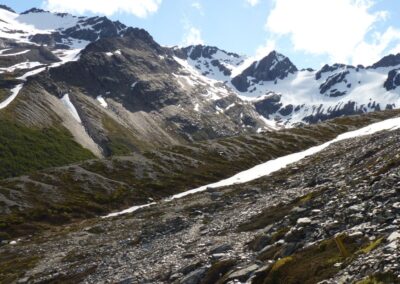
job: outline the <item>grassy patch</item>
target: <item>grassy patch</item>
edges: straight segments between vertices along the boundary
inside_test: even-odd
[[[12,283],[17,280],[23,277],[26,271],[34,267],[40,258],[37,256],[25,256],[13,254],[8,254],[4,253],[0,255],[0,283]]]
[[[201,282],[201,284],[213,284],[218,282],[237,262],[236,260],[231,259],[227,259],[225,260],[221,260],[214,263],[208,270],[204,278]]]
[[[400,283],[400,281],[397,277],[390,273],[379,273],[372,276],[370,276],[360,281],[356,282],[356,284],[396,284]]]
[[[349,257],[343,257],[342,252],[338,247],[337,243],[334,239],[326,240],[317,245],[307,248],[292,255],[278,260],[274,263],[271,270],[266,274],[259,276],[253,283],[275,284],[282,283],[288,284],[303,283],[317,283],[334,275],[343,267],[350,263],[353,255],[360,248],[360,242],[364,243],[366,241],[343,236],[341,239],[342,244],[349,254]],[[333,265],[336,263],[342,263],[341,267]]]
[[[127,155],[133,152],[137,152],[140,148],[141,150],[147,147],[146,146],[145,143],[138,140],[130,130],[117,123],[112,119],[110,117],[104,116],[102,120],[103,127],[108,131],[107,135],[109,139],[106,145],[106,154],[110,156],[115,155]]]
[[[360,250],[359,252],[364,254],[368,254],[369,253],[375,249],[382,243],[383,239],[384,238],[379,238],[369,244],[365,247]]]
[[[0,178],[13,177],[28,173],[33,171],[51,167],[59,166],[84,160],[94,158],[94,156],[89,150],[85,149],[73,139],[72,135],[64,128],[46,128],[42,129],[29,127],[8,120],[0,119]]]

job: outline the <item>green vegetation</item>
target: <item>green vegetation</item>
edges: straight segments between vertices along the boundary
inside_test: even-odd
[[[133,152],[137,152],[139,148],[140,149],[144,147],[143,142],[138,141],[138,140],[130,130],[124,127],[117,123],[112,119],[110,117],[104,116],[102,120],[103,126],[108,132],[107,135],[109,139],[106,146],[106,154],[110,156],[115,155],[127,155]]]
[[[29,127],[4,119],[0,119],[0,178],[14,177],[34,171],[46,168],[64,165],[75,162],[93,158],[95,157],[89,150],[85,149],[76,142],[74,140],[71,134],[64,128],[44,128],[42,129]]]
[[[400,280],[392,274],[390,273],[378,273],[378,274],[371,276],[368,277],[362,280],[357,282],[356,284],[396,284],[400,283]]]
[[[305,249],[285,258],[280,259],[275,262],[270,270],[257,276],[252,283],[275,284],[283,283],[288,284],[303,283],[307,284],[316,283],[329,278],[336,274],[340,269],[351,263],[352,257],[358,250],[360,241],[365,244],[365,240],[359,240],[345,236],[342,236],[340,242],[343,247],[339,250],[335,239],[326,240],[321,242],[321,243]],[[348,252],[348,256],[344,257],[342,252],[343,248]],[[340,263],[342,264],[339,266],[333,264]]]
[[[339,235],[335,237],[334,236],[334,240],[342,257],[345,258],[349,257],[350,255],[350,254],[346,248],[346,247],[343,242],[343,240],[344,236],[340,235]]]
[[[383,239],[384,238],[379,238],[369,244],[365,247],[360,250],[359,252],[366,254],[367,254],[374,250],[375,249],[382,243]]]
[[[0,255],[0,283],[13,283],[17,280],[23,277],[26,271],[32,268],[36,265],[40,258],[37,256],[24,256],[20,255],[4,253]]]
[[[219,280],[237,263],[237,261],[232,259],[224,259],[226,260],[221,260],[214,263],[208,270],[204,278],[201,282],[201,284],[206,284],[223,283],[223,281],[217,281]]]

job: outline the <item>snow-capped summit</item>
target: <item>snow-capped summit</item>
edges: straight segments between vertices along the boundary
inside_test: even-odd
[[[176,56],[187,61],[190,65],[196,69],[203,75],[209,77],[209,78],[226,82],[229,81],[233,70],[242,64],[246,58],[237,54],[230,52],[225,51],[220,49],[216,47],[200,45],[190,46],[182,48],[175,48],[175,52]]]
[[[13,9],[5,5],[1,4],[0,5],[0,9],[1,9],[14,13],[16,13]]]
[[[400,65],[400,53],[396,54],[397,55],[391,54],[384,57],[380,60],[371,66],[370,68],[375,68],[373,69],[384,67],[391,67],[395,66]]]
[[[275,81],[278,79],[283,79],[297,71],[297,67],[291,62],[289,58],[275,51],[273,51],[262,59],[254,62],[246,69],[239,75],[232,79],[232,83],[240,92],[244,92],[248,91],[251,86],[258,83],[262,81]]]

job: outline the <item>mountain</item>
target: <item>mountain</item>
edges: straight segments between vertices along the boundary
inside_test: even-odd
[[[207,77],[213,79],[225,82],[229,82],[232,75],[232,71],[243,64],[246,58],[235,53],[227,52],[216,47],[205,46],[201,45],[196,46],[190,46],[182,48],[175,48],[174,50],[177,56],[182,59],[188,62],[188,64],[199,71],[202,75]]]
[[[261,82],[272,81],[275,83],[279,78],[281,80],[285,78],[290,74],[297,72],[296,66],[286,57],[274,51],[273,51],[262,59],[253,63],[239,75],[232,79],[232,83],[236,88],[239,92],[244,92],[248,91],[250,86],[253,86]],[[249,92],[253,92],[257,89],[255,88]]]
[[[2,48],[0,56],[0,83],[4,88],[0,95],[1,120],[34,129],[40,134],[49,129],[63,132],[70,136],[68,143],[77,143],[97,157],[126,154],[167,145],[173,145],[272,129],[273,123],[267,124],[265,119],[259,115],[252,104],[241,100],[230,87],[199,72],[190,64],[188,54],[173,48],[162,47],[144,30],[125,26],[119,22],[114,22],[104,17],[77,17],[62,13],[51,13],[35,8],[20,14],[4,8],[0,10],[0,44]],[[204,56],[216,55],[219,59],[219,68],[240,64],[238,56],[210,49]],[[12,162],[18,166],[23,163],[17,158]],[[25,141],[18,141],[22,148],[27,146]],[[16,169],[13,175],[24,173]],[[63,164],[51,163],[52,167]],[[228,57],[234,58],[229,62]],[[192,52],[191,57],[196,58]]]
[[[271,123],[276,123],[283,127],[289,127],[301,123],[313,123],[345,115],[350,115],[395,108],[399,105],[399,92],[397,88],[400,83],[398,75],[400,64],[400,55],[388,55],[369,67],[359,66],[355,67],[343,64],[324,65],[320,70],[305,69],[299,70],[287,57],[273,50],[272,52],[260,60],[244,65],[250,61],[243,56],[240,65],[231,64],[229,71],[223,76],[217,72],[204,72],[203,75],[214,78],[217,73],[220,79],[237,92],[240,98],[252,103],[258,112]],[[201,60],[196,62],[198,70],[205,70],[209,63]]]
[[[52,13],[35,8],[19,14],[2,4],[0,14],[0,283],[175,283],[196,284],[211,283],[399,283],[400,162],[399,141],[400,112],[398,108],[400,77],[400,55],[388,55],[369,67],[340,64],[324,65],[320,70],[298,69],[289,58],[274,50],[259,61],[211,46],[165,47],[158,44],[147,31],[101,17],[78,17],[63,13]]]

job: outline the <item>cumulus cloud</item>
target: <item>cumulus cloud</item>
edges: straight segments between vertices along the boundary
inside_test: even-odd
[[[200,14],[200,15],[204,16],[204,12],[203,5],[198,1],[194,1],[193,3],[192,1],[191,7],[197,10]]]
[[[259,2],[259,0],[246,0],[247,3],[252,6],[256,6]]]
[[[391,27],[382,33],[375,32],[374,37],[371,41],[366,39],[368,34],[373,31],[376,24],[385,20],[389,14],[384,11],[370,12],[375,2],[371,0],[336,0],[332,1],[312,0],[275,0],[274,5],[267,19],[266,28],[268,32],[278,36],[289,36],[291,42],[295,50],[317,55],[328,55],[332,62],[357,63],[367,64],[380,57],[383,51],[387,49],[389,45],[399,38],[399,31]]]
[[[196,1],[194,2],[193,2],[191,6],[196,9],[200,11],[202,10],[202,6],[200,2]]]
[[[103,14],[108,16],[112,15],[116,13],[123,12],[131,14],[141,18],[144,18],[151,14],[156,12],[161,4],[162,0],[112,0],[114,1],[106,0],[45,0],[43,5],[45,9],[52,11],[63,12],[67,12],[77,14],[82,14],[88,12],[99,14]]]
[[[186,31],[183,38],[181,45],[183,46],[196,45],[200,44],[204,44],[204,42],[202,38],[200,29],[190,26],[189,26],[185,28]]]
[[[270,53],[271,51],[276,50],[276,41],[271,39],[269,39],[264,43],[266,44],[261,45],[257,48],[255,57],[253,57],[257,60],[261,59]]]

